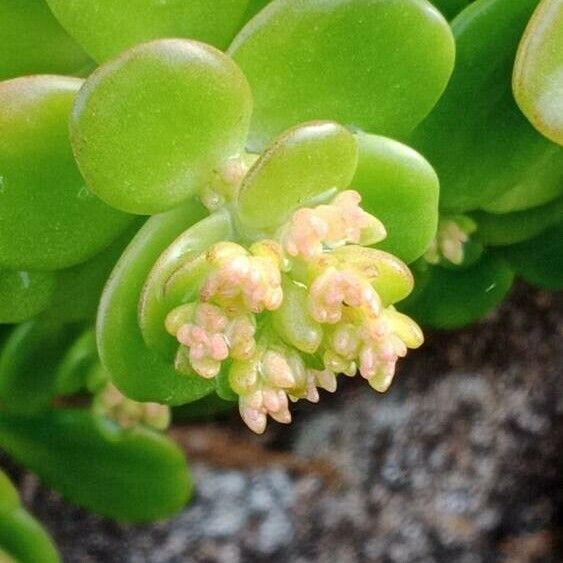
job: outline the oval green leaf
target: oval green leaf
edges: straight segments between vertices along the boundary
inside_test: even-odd
[[[214,388],[213,382],[197,376],[183,376],[174,369],[173,362],[162,357],[160,353],[147,347],[142,335],[138,321],[138,311],[142,289],[149,273],[163,251],[184,231],[203,217],[205,213],[201,207],[193,203],[162,214],[152,217],[135,236],[117,263],[103,292],[97,319],[97,334],[98,348],[102,364],[116,386],[129,398],[140,401],[167,403],[173,405],[181,404],[196,400],[211,392]]]
[[[52,11],[65,28],[84,48],[95,60],[101,63],[136,44],[160,38],[184,38],[198,40],[222,49],[226,48],[242,23],[249,0],[167,0],[163,1],[145,0],[54,0],[47,0]]]
[[[1,0],[0,5],[0,28],[2,32],[2,40],[0,44],[0,81],[20,76],[36,74],[76,74],[92,62],[82,49],[64,30],[53,15],[44,0]]]
[[[74,161],[68,137],[68,118],[74,98],[83,81],[74,78],[45,75],[19,78],[0,83],[0,266],[9,269],[52,270],[68,267],[86,260],[110,244],[131,221],[131,216],[114,210],[96,197],[87,189]]]
[[[170,39],[156,41],[136,46],[101,67],[89,77],[77,98],[71,118],[71,139],[76,159],[89,187],[102,199],[116,208],[139,214],[153,214],[172,208],[189,199],[213,177],[214,172],[224,161],[242,150],[246,139],[252,104],[248,83],[238,67],[224,54],[212,47],[194,41]]]
[[[184,456],[177,446],[165,437],[143,427],[125,430],[108,421],[81,410],[50,411],[34,417],[20,417],[0,413],[0,446],[27,468],[34,472],[48,485],[76,504],[108,517],[123,521],[147,521],[166,517],[182,509],[191,493],[192,486]]]
[[[289,127],[308,120],[330,119],[360,130],[392,136],[408,134],[428,113],[443,91],[451,73],[454,59],[454,43],[448,24],[438,11],[424,0],[398,0],[388,1],[358,0],[325,0],[313,2],[298,0],[278,0],[270,4],[248,23],[234,40],[229,52],[244,71],[251,84],[255,102],[249,148],[259,152],[273,138]]]
[[[303,124],[290,129],[275,139],[263,155],[257,160],[244,179],[238,196],[237,211],[243,227],[266,232],[272,232],[289,218],[292,212],[298,207],[313,203],[314,199],[330,190],[347,188],[353,177],[357,162],[357,146],[354,137],[343,127],[337,123],[320,121]]]
[[[513,85],[514,94],[519,107],[534,126],[545,136],[558,144],[563,146],[563,2],[559,0],[542,0],[529,22],[518,49],[514,70]]]
[[[381,220],[387,231],[387,237],[375,246],[397,256],[407,263],[412,262],[423,254],[435,236],[438,218],[439,181],[432,167],[420,154],[399,142],[383,137],[364,134],[357,135],[359,150],[358,166],[351,187],[362,194],[362,207],[368,212]]]
[[[456,39],[456,66],[446,91],[430,115],[417,129],[412,137],[413,145],[431,162],[439,176],[441,185],[440,205],[442,209],[457,213],[482,207],[516,186],[529,182],[529,190],[534,190],[536,173],[540,167],[560,167],[558,160],[550,158],[555,149],[559,151],[559,163],[563,153],[534,129],[521,113],[512,96],[511,84],[512,70],[517,47],[527,22],[539,0],[475,0],[452,21],[452,29]],[[561,175],[556,175],[552,182],[561,183]]]

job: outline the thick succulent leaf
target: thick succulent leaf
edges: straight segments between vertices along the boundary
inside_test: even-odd
[[[471,215],[478,225],[476,238],[484,244],[491,246],[502,246],[515,244],[530,239],[563,219],[563,196],[558,199],[540,207],[506,214],[491,214],[483,212],[476,212]]]
[[[472,0],[430,0],[431,3],[437,7],[444,16],[449,20],[456,16],[459,12],[469,4],[470,4]]]
[[[542,0],[529,23],[519,46],[513,76],[513,87],[516,101],[526,116],[539,131],[554,142],[563,145],[563,2],[559,0]]]
[[[0,80],[34,74],[74,74],[90,64],[90,60],[84,51],[66,32],[52,14],[44,0],[1,0],[0,5],[0,29],[2,33],[2,39],[0,43]]]
[[[165,321],[167,314],[175,307],[186,301],[185,295],[190,293],[193,299],[201,281],[199,272],[186,272],[197,257],[217,242],[232,239],[232,228],[230,216],[226,211],[222,211],[201,220],[186,230],[166,248],[150,271],[142,291],[139,303],[139,324],[147,346],[159,351],[171,362],[179,343],[165,331]],[[178,288],[173,290],[167,286],[170,281]]]
[[[435,235],[438,218],[439,182],[434,170],[422,156],[412,149],[400,143],[384,137],[364,134],[357,135],[359,150],[358,166],[351,186],[362,194],[362,207],[382,221],[387,231],[387,237],[377,247],[396,255],[409,264],[423,254]]]
[[[0,323],[17,323],[28,319],[36,315],[48,307],[53,297],[55,282],[55,274],[48,272],[35,272],[4,270],[0,270]]]
[[[98,313],[97,332],[98,347],[102,363],[115,385],[128,397],[141,401],[151,401],[176,405],[196,400],[213,391],[213,383],[198,376],[184,376],[176,372],[172,362],[163,358],[159,352],[148,348],[143,338],[138,321],[138,310],[142,290],[149,273],[163,251],[184,231],[203,217],[205,213],[201,207],[194,203],[154,217],[148,220],[129,245],[115,267],[103,292]]]
[[[56,272],[56,281],[51,305],[44,315],[51,319],[66,323],[76,322],[94,319],[103,288],[111,272],[122,252],[138,230],[144,219],[139,218],[107,248],[89,260],[81,264]]]
[[[58,563],[60,560],[55,547],[49,537],[40,525],[21,505],[17,491],[4,473],[0,470],[0,560],[4,563]]]
[[[80,79],[47,75],[18,78],[0,83],[0,266],[9,269],[53,270],[71,266],[84,261],[103,249],[132,221],[130,216],[112,209],[96,197],[87,189],[74,161],[68,137],[68,116],[76,93],[83,83]]]
[[[430,115],[416,130],[413,137],[413,143],[436,169],[441,183],[440,206],[451,212],[461,212],[481,207],[515,187],[530,181],[529,191],[533,190],[538,170],[550,166],[559,168],[558,159],[551,156],[556,152],[563,159],[561,149],[540,135],[523,116],[512,97],[511,79],[514,60],[519,40],[538,0],[475,0],[451,22],[457,45],[455,70],[444,94]],[[552,181],[561,184],[561,176],[556,176]]]
[[[237,31],[248,6],[248,0],[173,0],[159,1],[147,0],[59,0],[46,0],[52,11],[65,28],[84,48],[94,59],[100,63],[137,44],[155,39],[169,37],[195,39],[222,49],[226,48]]]
[[[55,390],[57,395],[70,395],[77,392],[86,387],[89,376],[92,370],[99,362],[97,350],[95,332],[93,328],[88,328],[78,336],[75,340],[69,347],[57,367],[55,377]]]
[[[557,290],[563,289],[563,222],[550,228],[534,238],[516,245],[507,247],[502,249],[502,256],[507,259],[519,276],[528,282],[548,289]]]
[[[170,39],[151,42],[134,47],[101,67],[89,77],[77,98],[71,118],[71,138],[75,156],[89,186],[100,198],[117,208],[140,214],[152,214],[172,208],[188,199],[212,178],[215,171],[225,160],[241,151],[245,143],[251,111],[252,100],[247,81],[237,66],[224,54],[210,46],[188,40]]]
[[[192,487],[183,453],[169,439],[143,427],[125,430],[105,419],[96,417],[86,410],[56,410],[33,417],[20,417],[0,413],[0,446],[27,468],[34,472],[48,485],[76,504],[108,517],[123,521],[145,521],[166,517],[181,509],[191,493]]]
[[[419,289],[412,296],[398,307],[424,326],[441,329],[456,329],[476,321],[498,305],[505,297],[512,284],[513,272],[504,261],[494,256],[484,254],[480,261],[471,267],[461,270],[445,269],[439,266],[429,267],[427,271],[415,277],[415,287],[420,283]]]
[[[540,206],[554,199],[563,194],[563,154],[554,144],[551,151],[546,155],[545,159],[541,159],[528,169],[526,173],[514,187],[481,207],[491,213],[506,213],[524,210]]]
[[[247,24],[233,42],[229,51],[249,79],[255,100],[255,105],[249,147],[259,151],[274,137],[286,129],[305,120],[332,119],[348,126],[374,133],[396,136],[407,134],[426,116],[441,94],[451,73],[454,57],[454,45],[449,26],[437,10],[424,0],[275,0]]]
[[[57,368],[67,349],[76,336],[76,330],[69,326],[64,327],[59,324],[37,318],[18,325],[13,331],[3,346],[0,356],[0,402],[4,410],[19,414],[31,414],[46,408],[56,393],[56,376]]]
[[[303,124],[290,129],[275,139],[267,150],[255,163],[244,179],[238,196],[237,207],[238,214],[244,227],[264,231],[272,231],[285,222],[296,208],[310,204],[318,197],[330,190],[347,188],[352,180],[357,162],[357,145],[353,135],[335,122],[320,121]]]

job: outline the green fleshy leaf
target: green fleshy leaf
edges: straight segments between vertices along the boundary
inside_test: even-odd
[[[35,473],[46,483],[74,503],[105,516],[122,521],[146,521],[166,517],[181,509],[191,493],[192,485],[182,452],[167,438],[143,427],[125,430],[105,419],[96,417],[87,411],[73,410],[58,410],[31,417],[21,417],[0,413],[0,445],[19,462]]]
[[[148,220],[129,245],[118,262],[103,292],[98,313],[97,332],[98,347],[103,366],[116,386],[129,398],[140,401],[149,401],[177,405],[196,400],[211,392],[214,388],[214,383],[197,376],[183,376],[174,369],[173,363],[163,358],[160,353],[147,347],[138,324],[138,309],[142,289],[149,273],[162,252],[184,231],[203,217],[205,213],[201,206],[192,203],[185,206],[154,217]]]
[[[4,563],[59,563],[60,559],[51,539],[40,525],[21,505],[18,492],[4,473],[0,470],[0,560]]]
[[[59,324],[37,318],[18,325],[11,333],[0,354],[0,402],[4,410],[19,414],[31,414],[46,408],[56,394],[56,375],[57,367],[68,347],[76,336],[75,328],[68,326],[64,327]]]
[[[310,122],[290,129],[275,139],[265,153],[257,160],[244,179],[238,196],[237,207],[239,217],[244,227],[267,232],[271,232],[288,220],[291,214],[296,208],[312,204],[316,198],[331,190],[347,188],[352,180],[357,162],[357,147],[355,139],[344,127],[332,122]]]
[[[7,81],[0,83],[0,236],[0,266],[8,269],[25,270],[52,270],[68,267],[86,260],[110,244],[125,228],[133,218],[109,207],[88,191],[74,161],[68,137],[68,116],[76,93],[83,83],[80,79],[55,76],[32,76]]]
[[[490,214],[483,212],[476,212],[471,215],[479,226],[475,236],[483,243],[490,246],[502,246],[515,244],[534,237],[552,225],[561,221],[563,217],[563,196],[558,199],[540,207],[506,214]]]
[[[496,214],[507,213],[525,210],[546,204],[563,194],[563,154],[553,146],[553,150],[548,153],[545,160],[540,160],[530,167],[526,174],[518,184],[495,199],[482,206],[482,210]]]
[[[55,386],[57,395],[70,395],[76,393],[87,386],[88,379],[93,367],[99,362],[96,343],[95,331],[90,328],[82,333],[72,344],[68,349],[57,368],[55,376]]]
[[[415,287],[419,286],[410,298],[401,304],[399,308],[424,326],[442,329],[453,329],[462,327],[479,319],[497,306],[504,298],[511,287],[514,275],[512,271],[505,262],[494,256],[484,254],[480,261],[471,267],[461,270],[453,270],[429,266],[427,271],[415,276]]]
[[[361,134],[357,136],[359,148],[358,166],[351,187],[362,194],[362,207],[382,221],[387,231],[387,237],[377,247],[396,255],[407,263],[412,262],[423,254],[431,242],[436,232],[438,213],[439,181],[433,169],[420,154],[406,146],[390,139],[372,135]]]
[[[95,60],[101,63],[134,45],[156,39],[173,37],[198,40],[222,49],[226,48],[237,31],[247,8],[249,0],[177,0],[158,2],[145,0],[46,0],[52,11],[65,28],[84,48]]]
[[[283,282],[284,299],[281,305],[277,310],[272,312],[272,320],[275,331],[286,343],[307,354],[314,354],[322,342],[323,336],[323,330],[320,324],[315,321],[308,312],[308,305],[309,293],[305,287],[295,283],[285,276]]]
[[[120,236],[107,248],[86,262],[70,268],[62,270],[56,273],[56,282],[51,306],[45,313],[46,317],[60,322],[67,323],[90,320],[94,319],[102,291],[112,269],[126,246],[138,230],[144,218],[139,218]]]
[[[157,260],[146,280],[139,302],[139,323],[144,340],[149,347],[159,351],[163,356],[173,362],[173,356],[178,346],[178,341],[165,331],[165,320],[168,313],[175,307],[189,300],[184,296],[191,293],[191,300],[199,288],[201,277],[201,271],[187,272],[199,255],[207,250],[216,242],[232,239],[232,228],[229,213],[222,211],[203,219],[189,228],[168,246]],[[176,286],[177,290],[166,288],[169,281]]]
[[[563,3],[559,0],[542,0],[529,22],[519,47],[514,68],[513,83],[514,94],[519,107],[535,127],[545,136],[558,144],[563,146]]]
[[[225,55],[212,47],[188,40],[169,39],[151,42],[134,47],[101,67],[89,77],[77,98],[71,117],[71,139],[76,159],[89,187],[102,199],[114,207],[134,213],[147,214],[157,213],[174,207],[187,200],[212,179],[215,172],[228,158],[242,152],[246,139],[252,104],[248,83],[238,67]]]
[[[563,290],[563,222],[545,231],[538,236],[534,238],[516,245],[503,248],[501,254],[524,280],[538,286],[553,290]]]
[[[521,113],[513,99],[511,85],[512,68],[519,40],[538,0],[475,0],[451,22],[457,46],[455,70],[444,94],[428,118],[417,128],[412,139],[415,146],[434,166],[441,182],[440,207],[451,212],[462,212],[484,206],[517,186],[524,191],[535,189],[537,172],[543,167],[543,175],[550,176],[547,167],[560,167],[561,149],[538,134]],[[561,184],[561,176],[555,174],[551,181]]]
[[[47,272],[30,272],[22,271],[0,270],[0,323],[17,323],[28,319],[36,315],[48,307],[52,299],[55,285],[54,274]]]
[[[0,44],[0,81],[25,75],[40,74],[75,74],[90,63],[90,59],[82,49],[66,32],[57,21],[43,0],[1,0],[0,5],[0,28],[2,32],[2,40]]]
[[[251,82],[255,103],[249,147],[258,152],[273,138],[286,129],[303,121],[331,119],[351,127],[374,133],[395,136],[407,135],[428,113],[442,93],[452,70],[454,58],[454,45],[449,26],[437,10],[423,0],[374,1],[370,0],[324,0],[320,2],[304,2],[300,0],[277,0],[266,7],[244,27],[228,50]]]

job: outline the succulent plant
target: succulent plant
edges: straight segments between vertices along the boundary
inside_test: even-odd
[[[163,517],[181,508],[193,489],[181,451],[163,433],[176,407],[200,417],[236,405],[248,428],[263,433],[269,418],[288,424],[291,401],[319,401],[319,389],[334,393],[339,378],[359,374],[379,393],[390,387],[398,359],[423,343],[421,326],[452,328],[477,320],[504,299],[516,275],[549,288],[562,287],[563,163],[561,140],[559,2],[530,0],[399,0],[240,0],[170,2],[90,0],[1,0],[0,28],[10,29],[0,47],[0,411],[0,447],[73,502],[119,520],[140,521]],[[3,538],[0,512],[0,548],[10,557],[39,561],[12,550]]]

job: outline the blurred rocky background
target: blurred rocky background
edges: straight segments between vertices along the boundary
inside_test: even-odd
[[[411,562],[468,563],[505,561],[513,563],[563,561],[563,297],[519,286],[500,310],[478,325],[458,333],[430,333],[426,346],[405,360],[390,392],[377,396],[361,379],[347,380],[338,396],[323,395],[318,406],[298,404],[290,428],[272,424],[264,437],[253,437],[234,415],[218,421],[175,427],[173,433],[191,458],[198,491],[191,505],[171,521],[141,526],[118,525],[75,508],[41,487],[31,475],[18,478],[25,502],[52,533],[68,563],[205,563]]]

